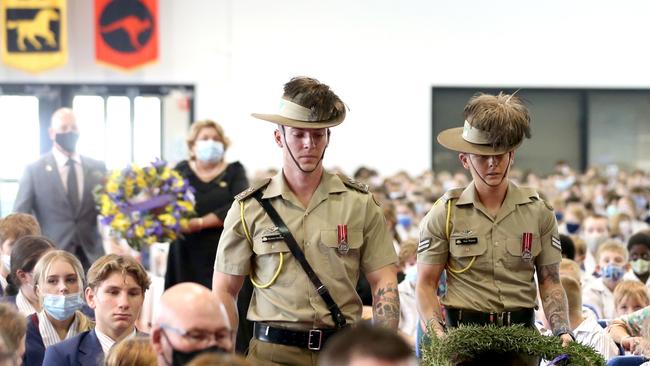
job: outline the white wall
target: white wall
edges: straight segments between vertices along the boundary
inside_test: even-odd
[[[338,0],[317,1],[309,0],[160,0],[161,58],[159,63],[132,73],[120,73],[93,63],[92,2],[87,0],[69,0],[69,24],[70,60],[66,66],[36,76],[0,66],[0,82],[64,82],[193,83],[197,86],[196,118],[214,118],[222,122],[234,143],[228,157],[241,160],[250,170],[280,165],[280,155],[271,138],[272,125],[250,118],[249,113],[275,111],[284,84],[293,75],[311,75],[328,84],[350,107],[348,120],[334,129],[326,166],[338,165],[350,172],[361,164],[378,167],[384,174],[403,169],[416,173],[430,166],[431,124],[431,85],[482,85],[577,87],[650,87],[650,73],[646,72],[650,54],[647,45],[647,16],[650,12],[650,3],[643,1],[568,1],[552,0],[544,1]]]

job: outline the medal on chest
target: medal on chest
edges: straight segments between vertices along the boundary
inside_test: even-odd
[[[337,250],[340,255],[345,255],[348,253],[349,249],[348,241],[347,226],[346,224],[339,224],[337,227],[337,231],[338,245]]]
[[[526,262],[528,262],[532,261],[533,256],[532,255],[532,250],[533,234],[529,232],[527,233],[523,233],[522,236],[522,260]]]

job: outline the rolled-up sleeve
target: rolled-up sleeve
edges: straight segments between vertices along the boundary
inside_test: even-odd
[[[438,201],[430,211],[423,219],[420,224],[420,228],[417,259],[418,263],[429,264],[442,264],[447,263],[449,252],[449,242],[445,232],[445,214],[446,206],[444,201]]]
[[[379,269],[388,265],[396,263],[398,259],[392,241],[385,218],[381,209],[375,202],[369,194],[365,196],[366,202],[366,208],[364,228],[364,247],[362,255],[361,269],[365,274]]]

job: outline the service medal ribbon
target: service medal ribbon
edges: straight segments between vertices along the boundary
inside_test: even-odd
[[[532,259],[532,244],[533,234],[529,232],[527,233],[523,233],[522,238],[522,260],[527,261],[531,261]]]
[[[338,246],[337,250],[339,254],[344,255],[348,253],[349,249],[348,240],[347,229],[347,225],[345,224],[339,224],[337,227]]]

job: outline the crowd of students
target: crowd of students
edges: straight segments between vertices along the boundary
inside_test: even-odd
[[[554,208],[561,236],[563,260],[560,266],[561,281],[567,295],[571,324],[577,341],[593,347],[607,359],[623,353],[650,356],[650,297],[647,289],[650,284],[650,175],[640,171],[627,173],[611,167],[603,170],[591,169],[584,174],[577,173],[560,161],[553,173],[544,177],[514,170],[511,175],[517,184],[534,187]],[[64,364],[92,338],[102,347],[87,351],[85,357],[100,357],[107,364],[116,364],[135,354],[157,358],[147,335],[136,330],[137,319],[150,281],[146,270],[134,258],[109,254],[96,261],[86,274],[75,255],[56,249],[56,244],[42,236],[37,221],[30,215],[17,213],[0,220],[0,289],[4,304],[0,308],[3,327],[0,339],[0,358],[8,355],[1,350],[10,350],[27,365]],[[417,320],[414,292],[417,275],[416,254],[419,222],[446,190],[467,185],[468,177],[463,174],[425,172],[415,177],[403,172],[382,179],[373,169],[361,168],[355,174],[354,179],[367,184],[381,203],[399,255],[401,312],[400,327],[401,335],[414,344]],[[540,332],[546,332],[541,312],[537,316]],[[445,293],[444,278],[437,291]],[[29,319],[26,323],[16,320],[21,317]]]

